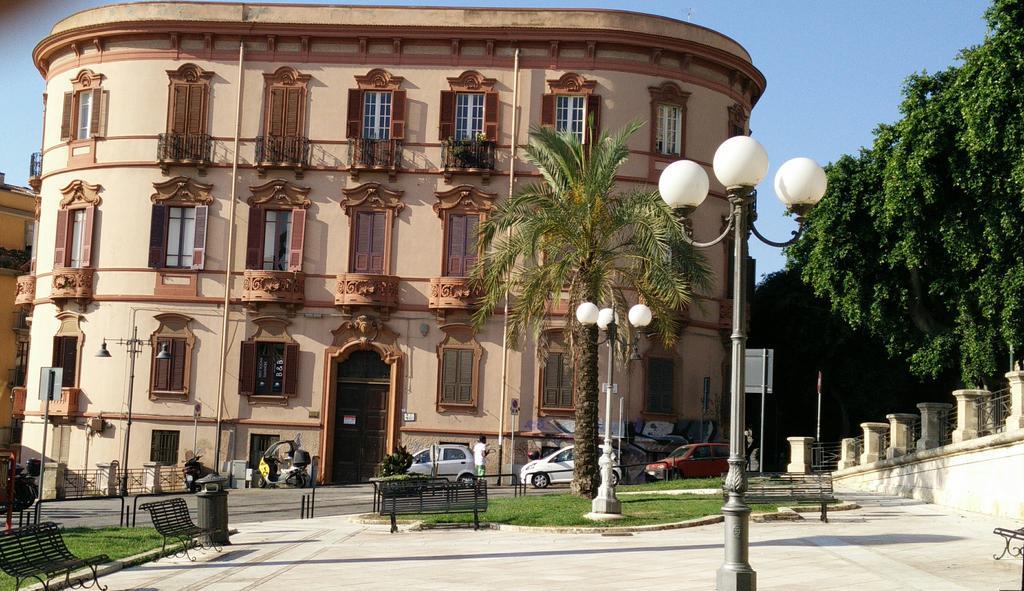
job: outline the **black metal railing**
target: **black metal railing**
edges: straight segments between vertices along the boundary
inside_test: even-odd
[[[942,446],[952,443],[952,436],[958,425],[958,412],[955,406],[940,415],[939,426],[940,424],[939,444]]]
[[[212,142],[210,136],[206,134],[161,133],[158,137],[158,160],[162,162],[183,162],[208,164],[211,158]]]
[[[812,460],[812,471],[817,472],[830,472],[836,470],[841,457],[841,443],[837,442],[815,442],[811,444]]]
[[[310,143],[307,137],[297,136],[258,136],[256,140],[255,148],[256,152],[256,163],[261,164],[273,164],[307,167],[309,160]]]
[[[402,144],[400,140],[390,139],[375,139],[357,138],[350,141],[349,146],[349,165],[354,168],[386,168],[395,169],[400,168]]]
[[[100,490],[98,486],[100,479],[100,470],[82,470],[78,471],[68,470],[63,471],[63,498],[68,499],[74,499],[93,496],[105,496],[109,493],[105,490]]]
[[[1011,402],[1009,388],[993,392],[991,395],[980,398],[976,401],[978,420],[978,437],[1004,432],[1006,420],[1010,413]]]
[[[30,161],[29,178],[37,178],[41,176],[42,172],[42,152],[36,152],[31,154]]]
[[[442,143],[442,158],[445,171],[458,170],[493,170],[495,166],[495,142],[486,140],[460,140],[448,139]]]

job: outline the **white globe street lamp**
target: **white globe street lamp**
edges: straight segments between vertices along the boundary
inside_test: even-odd
[[[822,197],[826,190],[826,173],[816,162],[807,158],[795,158],[784,163],[777,172],[774,185],[778,198],[796,215],[800,227],[788,241],[776,242],[765,238],[752,223],[756,194],[755,187],[766,176],[769,165],[767,153],[757,141],[747,136],[735,136],[722,143],[713,157],[713,167],[716,177],[726,188],[730,205],[726,230],[714,240],[704,243],[693,241],[688,217],[707,195],[707,174],[699,164],[687,161],[675,162],[665,168],[659,181],[659,190],[664,201],[679,213],[688,239],[695,247],[704,248],[717,245],[732,233],[734,240],[732,323],[730,448],[729,469],[725,484],[728,499],[723,508],[725,520],[725,561],[717,573],[717,591],[756,591],[756,573],[749,563],[749,510],[743,499],[747,479],[744,442],[745,418],[744,366],[746,339],[746,267],[748,240],[751,233],[767,245],[783,247],[796,242],[803,228],[804,216]]]
[[[604,422],[605,429],[602,455],[599,462],[602,480],[597,496],[592,500],[592,510],[590,516],[597,519],[613,519],[621,516],[621,502],[616,498],[613,467],[616,459],[611,440],[611,402],[614,389],[613,383],[614,373],[615,350],[617,338],[617,315],[612,307],[598,310],[596,305],[590,302],[584,302],[577,307],[576,314],[577,319],[582,325],[591,326],[595,324],[604,332],[609,351],[607,371],[605,415]],[[653,316],[649,307],[641,303],[631,307],[627,315],[629,321],[632,326],[639,328],[649,325]]]

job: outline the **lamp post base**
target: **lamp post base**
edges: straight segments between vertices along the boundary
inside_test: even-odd
[[[614,496],[614,492],[603,486],[599,489],[598,496],[592,500],[592,511],[590,515],[596,514],[609,515],[614,516],[610,518],[616,518],[621,517],[621,502]]]
[[[756,591],[756,572],[752,570],[732,570],[729,565],[724,565],[717,571],[716,584],[716,591]]]

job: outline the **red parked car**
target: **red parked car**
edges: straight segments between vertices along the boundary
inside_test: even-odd
[[[645,467],[646,474],[656,479],[687,477],[710,477],[719,476],[728,471],[729,447],[724,443],[697,443],[680,446],[665,458],[656,462],[649,464]]]

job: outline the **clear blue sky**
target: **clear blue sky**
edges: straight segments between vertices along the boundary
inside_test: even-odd
[[[721,32],[743,44],[768,80],[767,90],[751,116],[753,134],[766,147],[773,165],[759,198],[759,227],[773,239],[785,238],[795,226],[775,198],[770,182],[778,165],[794,156],[808,156],[824,164],[870,143],[874,126],[897,119],[901,85],[907,75],[924,70],[933,72],[954,64],[960,49],[981,43],[986,33],[982,15],[988,3],[981,0],[861,0],[845,2],[810,0],[660,0],[641,2],[624,0],[488,2],[484,0],[370,1],[349,0],[343,4],[486,6],[599,8],[638,10],[689,21]],[[113,2],[97,0],[0,0],[0,21],[5,24],[0,46],[8,92],[0,93],[0,117],[4,117],[4,139],[0,144],[0,171],[7,172],[7,182],[25,185],[29,155],[39,147],[43,82],[31,62],[31,50],[57,20],[76,11]],[[758,275],[781,268],[785,261],[779,252],[754,242],[751,249],[758,262]]]

